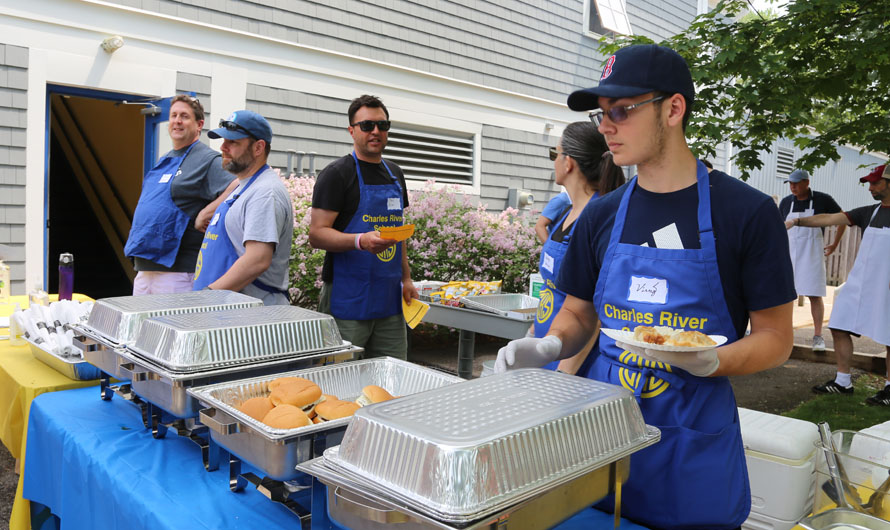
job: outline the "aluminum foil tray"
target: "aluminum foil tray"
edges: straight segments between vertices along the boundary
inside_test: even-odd
[[[350,345],[341,338],[337,325],[332,316],[293,306],[261,306],[230,310],[155,317],[145,321],[134,343],[127,348],[137,355],[172,372],[183,373],[197,372],[273,359],[340,350]]]
[[[78,355],[68,357],[57,355],[45,349],[28,338],[25,338],[29,345],[32,353],[34,357],[55,370],[71,379],[80,381],[97,379],[101,377],[101,371]]]
[[[298,475],[294,467],[299,463],[320,455],[319,443],[312,440],[322,434],[328,447],[339,443],[351,418],[344,418],[295,429],[275,429],[243,413],[237,407],[248,399],[269,394],[268,384],[277,377],[300,376],[316,382],[324,392],[346,400],[355,400],[365,386],[373,384],[380,386],[397,396],[405,396],[464,381],[457,376],[389,357],[383,357],[349,362],[210,385],[190,388],[188,393],[210,409],[201,411],[201,421],[211,427],[211,435],[218,444],[264,472],[266,476],[279,480],[289,480]]]
[[[660,431],[645,424],[633,394],[619,387],[542,369],[523,369],[457,384],[360,409],[352,420],[339,447],[324,451],[325,461],[333,467],[366,482],[370,482],[410,506],[437,519],[452,522],[468,522],[495,512],[506,505],[516,503],[569,479],[615,461],[660,440]]]
[[[487,295],[478,295],[462,297],[461,301],[465,307],[498,314],[509,317],[527,320],[531,320],[535,318],[536,313],[539,301],[538,298],[522,294],[491,294]]]
[[[135,341],[143,321],[153,317],[186,313],[193,313],[261,306],[261,300],[236,292],[221,290],[204,290],[195,292],[103,298],[95,302],[87,322],[83,327],[92,336],[98,339],[105,339],[106,345],[113,347],[118,347]]]

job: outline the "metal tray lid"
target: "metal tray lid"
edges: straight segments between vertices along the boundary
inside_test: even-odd
[[[569,475],[598,468],[655,442],[661,436],[657,429],[646,425],[634,396],[621,387],[541,369],[522,369],[453,385],[358,409],[338,449],[325,451],[325,458],[336,467],[374,483],[425,513],[435,514],[439,518],[456,520],[518,501],[522,496]]]
[[[534,319],[540,299],[523,294],[509,293],[502,294],[492,294],[467,296],[460,298],[465,307],[498,314],[514,318],[528,320]]]
[[[285,357],[294,357],[305,354],[341,349],[350,345],[342,340],[339,330],[332,316],[293,306],[260,306],[231,310],[173,315],[150,318],[143,323],[134,343],[127,348],[137,355],[173,372],[193,372]]]
[[[114,347],[130,343],[136,339],[141,325],[146,319],[159,316],[261,306],[262,300],[236,292],[224,290],[203,290],[191,292],[103,298],[95,302],[85,327],[89,331],[97,332],[103,338],[109,339]]]

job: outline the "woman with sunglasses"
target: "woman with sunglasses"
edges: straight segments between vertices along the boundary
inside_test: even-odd
[[[534,326],[535,337],[545,337],[554,317],[559,312],[566,295],[556,287],[556,279],[570,240],[576,221],[583,210],[592,199],[607,194],[624,184],[625,178],[622,169],[614,164],[604,137],[590,121],[570,123],[565,129],[557,147],[550,149],[550,157],[554,164],[555,181],[559,185],[564,186],[571,200],[571,204],[558,214],[542,250],[539,268],[544,281],[540,293],[541,301],[539,305]],[[584,374],[592,361],[588,356],[596,339],[595,335],[576,356],[549,364],[544,368],[555,369],[572,374],[579,373]]]

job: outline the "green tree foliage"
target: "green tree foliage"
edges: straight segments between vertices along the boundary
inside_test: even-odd
[[[745,180],[751,170],[763,167],[758,152],[768,150],[778,138],[789,138],[805,153],[795,164],[811,171],[840,157],[835,145],[849,145],[864,151],[890,152],[890,17],[890,0],[798,0],[787,4],[787,11],[782,15],[738,17],[749,6],[745,0],[722,0],[713,11],[696,18],[686,31],[660,43],[679,52],[689,64],[697,90],[694,112],[687,133],[697,154],[704,157],[714,157],[717,144],[728,140],[733,144],[734,160]],[[600,48],[607,56],[626,44],[652,42],[644,37],[629,37],[601,43]]]

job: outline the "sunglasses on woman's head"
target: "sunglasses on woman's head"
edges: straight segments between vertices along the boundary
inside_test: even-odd
[[[364,120],[351,124],[352,127],[358,126],[362,132],[372,132],[376,126],[382,133],[388,131],[391,127],[391,121],[387,120]]]

